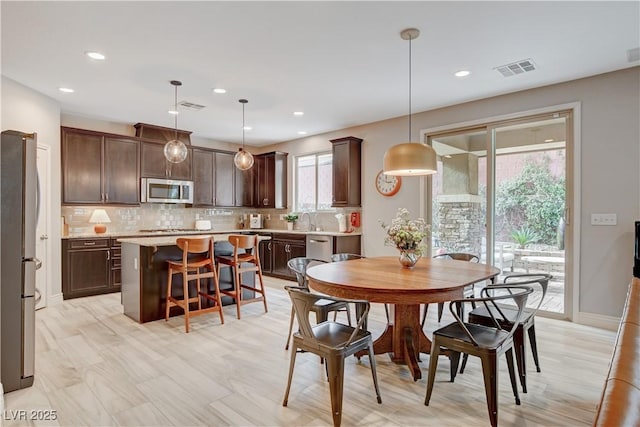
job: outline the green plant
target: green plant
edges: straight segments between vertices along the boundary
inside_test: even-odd
[[[515,230],[511,233],[511,237],[515,240],[518,245],[519,249],[524,249],[527,245],[535,242],[539,240],[540,236],[532,229],[528,227],[522,227],[522,228]]]
[[[295,222],[297,219],[298,221],[298,215],[294,213],[289,213],[284,216],[285,221],[290,222]]]

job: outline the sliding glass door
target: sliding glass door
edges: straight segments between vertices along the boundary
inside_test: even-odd
[[[556,316],[565,317],[568,301],[566,287],[568,272],[565,261],[570,253],[569,236],[571,225],[567,223],[570,187],[568,167],[571,163],[570,112],[562,111],[540,115],[427,135],[427,142],[432,145],[438,155],[438,173],[430,179],[427,213],[432,225],[432,254],[447,252],[469,252],[480,256],[481,262],[494,265],[501,270],[501,279],[507,274],[545,272],[554,275],[541,309]]]

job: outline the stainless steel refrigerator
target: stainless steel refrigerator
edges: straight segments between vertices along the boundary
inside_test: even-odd
[[[0,152],[0,180],[1,194],[0,203],[1,219],[0,226],[1,234],[0,257],[0,322],[1,358],[0,377],[5,393],[31,386],[34,379],[35,345],[35,276],[39,263],[35,255],[38,188],[36,164],[37,148],[35,135],[14,131],[5,131],[1,133]]]

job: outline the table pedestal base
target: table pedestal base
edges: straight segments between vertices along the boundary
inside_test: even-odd
[[[418,364],[419,353],[425,353],[429,354],[431,350],[431,341],[424,333],[420,324],[420,305],[402,305],[396,304],[393,309],[393,320],[388,323],[386,328],[382,335],[375,340],[373,344],[374,348],[374,354],[379,354],[388,353],[394,363],[406,364],[410,371],[415,382],[422,377],[420,368]],[[355,355],[359,357],[366,355],[366,352],[360,352]]]

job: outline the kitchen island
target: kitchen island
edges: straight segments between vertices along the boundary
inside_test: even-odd
[[[193,238],[200,237],[213,237],[215,244],[215,255],[229,255],[233,254],[233,248],[227,241],[229,233],[224,234],[208,234],[166,235],[155,237],[136,237],[117,239],[122,245],[121,288],[124,314],[140,323],[163,319],[165,315],[165,309],[167,282],[167,259],[177,260],[182,258],[182,251],[176,245],[177,239],[181,237]],[[221,289],[233,288],[233,276],[230,268],[222,268],[219,279]],[[242,282],[252,285],[255,283],[255,272],[247,272],[242,274]],[[214,287],[210,280],[200,282],[204,292],[213,293]],[[170,312],[170,316],[180,315],[184,312],[177,307],[173,307]],[[174,283],[181,284],[182,277],[176,274],[173,279]],[[231,298],[223,296],[223,305],[233,303]],[[195,293],[195,282],[193,282],[190,289]],[[247,290],[246,298],[252,297]],[[261,236],[259,240],[264,240],[269,238]],[[205,300],[203,304],[212,304]],[[174,286],[175,291],[181,286]]]

